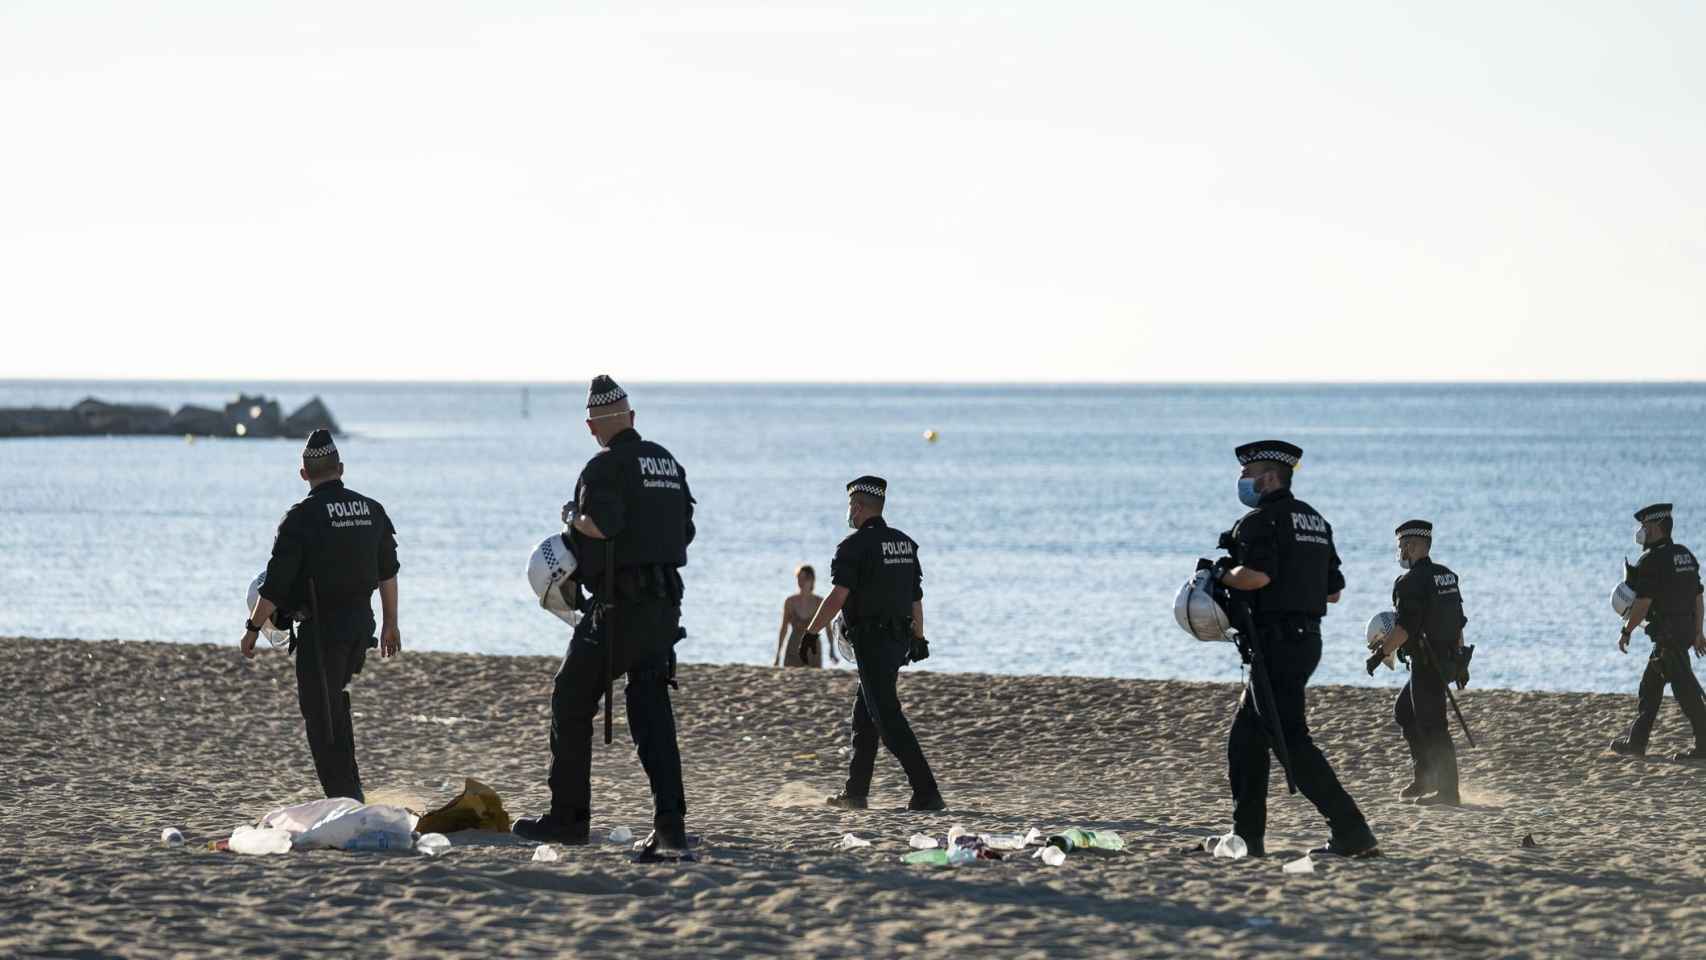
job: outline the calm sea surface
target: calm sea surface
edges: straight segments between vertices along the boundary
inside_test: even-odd
[[[769,663],[794,566],[812,562],[823,577],[844,527],[844,481],[868,471],[890,479],[889,520],[921,542],[933,670],[1228,680],[1240,674],[1230,646],[1192,642],[1172,621],[1175,589],[1239,514],[1232,446],[1272,434],[1306,448],[1296,491],[1332,521],[1350,587],[1325,623],[1326,653],[1317,680],[1395,686],[1403,673],[1362,674],[1364,622],[1389,604],[1395,524],[1414,515],[1436,522],[1435,556],[1462,575],[1479,685],[1546,690],[1633,690],[1645,656],[1616,654],[1617,623],[1606,600],[1634,546],[1631,512],[1652,500],[1676,501],[1678,541],[1706,547],[1706,385],[1438,386],[795,386],[630,384],[644,434],[670,447],[686,468],[699,504],[685,612],[689,661]],[[71,403],[90,393],[112,401],[221,403],[243,388],[279,396],[288,410],[319,393],[351,435],[341,440],[349,485],[384,502],[400,531],[404,643],[418,649],[510,654],[560,654],[567,629],[537,607],[522,572],[533,545],[559,528],[558,513],[593,446],[583,424],[584,385],[532,385],[525,419],[520,385],[473,385],[0,382],[0,406]],[[237,642],[247,582],[264,566],[277,519],[301,495],[298,441],[83,438],[0,441],[0,635]]]

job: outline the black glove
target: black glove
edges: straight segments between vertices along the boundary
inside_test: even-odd
[[[1221,557],[1214,562],[1211,574],[1211,580],[1217,583],[1221,582],[1226,573],[1230,571],[1236,565],[1231,557]]]
[[[929,657],[928,640],[922,636],[913,636],[908,661],[914,663],[919,662]]]
[[[1378,667],[1385,659],[1384,651],[1376,649],[1368,658],[1365,663],[1365,667],[1369,676],[1372,677]]]
[[[1456,668],[1454,680],[1459,690],[1465,689],[1470,679],[1469,666],[1475,649],[1474,645],[1469,645],[1459,649],[1455,663]]]

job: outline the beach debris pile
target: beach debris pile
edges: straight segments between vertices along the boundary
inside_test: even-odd
[[[367,851],[412,850],[421,840],[420,852],[433,856],[449,847],[450,842],[443,834],[431,833],[421,837],[414,829],[418,818],[404,808],[386,805],[369,805],[350,798],[330,798],[283,807],[268,814],[255,826],[239,826],[223,844],[223,849],[243,855],[277,855],[299,850],[334,849]]]
[[[352,851],[414,851],[427,856],[437,856],[453,846],[446,833],[474,830],[508,833],[511,820],[495,790],[477,780],[466,777],[463,793],[424,817],[402,807],[384,804],[367,804],[351,798],[330,798],[286,806],[268,813],[253,826],[238,826],[227,839],[208,844],[209,849],[258,856],[283,854],[298,850],[337,849]],[[183,834],[175,828],[165,829],[160,841],[169,847],[183,844]]]
[[[998,860],[1040,844],[1040,848],[1031,856],[1050,866],[1058,866],[1064,863],[1069,852],[1080,851],[1117,852],[1124,850],[1124,842],[1117,832],[1072,828],[1046,836],[1034,827],[1024,834],[972,833],[957,824],[950,828],[944,839],[920,833],[912,835],[907,842],[913,851],[900,857],[901,863],[958,866],[980,860]],[[842,840],[840,849],[850,849],[856,846],[868,846],[869,842],[848,834]]]

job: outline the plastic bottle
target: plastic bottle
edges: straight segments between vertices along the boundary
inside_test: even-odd
[[[946,862],[951,865],[961,865],[975,862],[979,857],[979,850],[976,844],[961,843],[956,845],[947,851]]]
[[[178,828],[172,827],[167,827],[162,830],[161,835],[161,844],[168,847],[176,847],[184,845],[185,839],[182,833]]]
[[[451,841],[444,835],[440,833],[429,833],[420,836],[415,842],[415,847],[418,852],[428,856],[436,856],[451,847]]]
[[[1213,856],[1217,858],[1234,859],[1240,859],[1246,856],[1248,852],[1247,842],[1234,833],[1230,832],[1220,837],[1213,850]]]
[[[950,862],[948,850],[937,848],[920,849],[901,857],[901,862],[911,864],[946,865]]]
[[[356,835],[343,845],[343,849],[350,851],[380,851],[406,849],[410,844],[412,838],[406,838],[394,832],[381,830],[371,830]]]
[[[1088,837],[1087,848],[1107,851],[1120,851],[1124,849],[1123,840],[1117,832],[1108,830],[1100,831],[1085,831]]]
[[[980,836],[984,845],[990,849],[1004,851],[1016,851],[1024,849],[1027,845],[1028,835],[1012,834],[985,834]]]
[[[869,841],[849,833],[843,836],[838,844],[838,848],[842,850],[848,850],[867,847],[873,845]]]
[[[1080,849],[1088,846],[1089,837],[1086,831],[1076,828],[1071,828],[1050,836],[1046,839],[1048,844],[1065,852],[1070,852],[1076,849]]]
[[[1283,873],[1292,875],[1313,874],[1315,869],[1312,859],[1307,855],[1297,860],[1286,863],[1282,869]]]
[[[283,830],[248,827],[239,827],[232,834],[227,848],[232,852],[247,855],[260,855],[281,854],[290,852],[292,845],[290,834]]]
[[[1064,850],[1056,846],[1050,845],[1040,848],[1034,856],[1041,859],[1047,865],[1053,867],[1061,866],[1067,858]]]
[[[926,850],[938,848],[941,844],[933,837],[918,833],[913,835],[909,839],[909,846],[916,850]]]

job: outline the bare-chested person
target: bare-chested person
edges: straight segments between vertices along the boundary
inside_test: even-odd
[[[819,634],[806,633],[805,630],[823,599],[814,593],[816,571],[809,565],[802,565],[795,572],[799,592],[785,598],[774,666],[821,668],[824,664],[824,648],[828,646],[828,653],[832,663],[838,660],[832,645],[825,644]]]

